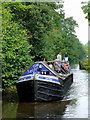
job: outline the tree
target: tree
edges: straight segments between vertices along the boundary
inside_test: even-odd
[[[13,19],[15,21],[19,20],[22,24],[25,27],[29,30],[31,35],[32,35],[32,38],[29,40],[33,47],[32,51],[32,55],[35,55],[35,57],[34,61],[41,60],[43,60],[44,57],[48,57],[45,54],[44,48],[45,50],[47,49],[48,51],[49,46],[46,45],[48,44],[50,40],[53,45],[53,40],[51,38],[49,34],[53,34],[56,37],[55,33],[51,33],[53,32],[52,31],[54,32],[58,25],[60,26],[60,18],[61,16],[54,10],[58,8],[58,6],[54,3],[40,3],[36,2],[34,3],[10,3],[9,6],[12,11],[15,15]],[[51,52],[53,48],[51,46],[50,48]],[[48,55],[51,56],[50,50]],[[45,38],[46,37],[48,37],[49,41]],[[58,23],[58,19],[59,17],[59,21]],[[54,39],[55,41],[58,39]],[[49,57],[50,59],[53,57]],[[59,31],[58,33],[60,33]],[[49,60],[48,58],[47,60]],[[59,29],[60,31],[60,28]]]
[[[28,35],[27,37],[28,30],[26,29],[18,22],[17,23],[13,21],[12,20],[14,14],[11,14],[11,10],[9,8],[8,3],[3,3],[2,8],[3,8],[2,21],[2,32],[3,36],[2,43],[2,73],[3,85],[6,86],[10,86],[14,84],[17,80],[20,75],[32,64],[32,58],[34,58],[30,55],[31,51],[32,45],[29,44],[28,39]]]

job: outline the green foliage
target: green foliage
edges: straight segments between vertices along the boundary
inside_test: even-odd
[[[88,43],[84,45],[84,48],[88,56]]]
[[[32,63],[32,56],[30,56],[30,54],[32,46],[29,44],[28,39],[26,36],[27,36],[27,32],[28,32],[23,26],[19,24],[19,22],[15,23],[17,22],[11,21],[11,20],[13,16],[14,15],[9,12],[11,12],[9,8],[8,9],[8,4],[6,3],[4,3],[2,7],[3,7],[2,22],[3,20],[2,29],[3,36],[2,41],[2,69],[3,67],[2,72],[2,77],[4,85],[5,86],[10,86],[15,83],[16,83],[16,82],[18,78]]]
[[[44,57],[48,58],[48,59],[47,60],[52,57],[48,57],[50,58],[47,57],[46,55],[46,51],[45,53],[44,49],[48,50],[50,48],[51,51],[50,51],[48,55],[51,56],[50,54],[52,54],[52,48],[49,47],[51,46],[47,46],[48,41],[49,42],[46,38],[50,39],[51,41],[52,42],[53,42],[51,38],[48,38],[52,35],[48,35],[52,33],[53,35],[52,31],[55,31],[52,29],[58,29],[56,28],[58,24],[61,24],[58,22],[58,18],[59,20],[60,18],[59,14],[54,10],[58,7],[54,4],[56,3],[40,3],[34,2],[36,3],[25,3],[27,4],[19,3],[14,3],[9,5],[11,9],[14,13],[15,15],[14,20],[18,20],[17,19],[29,30],[32,35],[32,41],[30,38],[30,43],[31,43],[33,47],[32,51],[32,55],[35,55],[35,59],[34,59],[35,61],[40,60],[42,60]],[[16,4],[20,4],[17,6],[24,6],[21,8],[17,9]],[[56,26],[57,21],[58,23]],[[57,40],[56,38],[55,42]],[[29,6],[31,7],[26,7]],[[16,13],[18,14],[15,14]]]
[[[67,18],[65,18],[65,14],[63,8],[63,2],[64,1],[60,0],[60,2],[56,4],[55,2],[9,2],[3,3],[3,31],[3,42],[2,40],[3,48],[2,56],[3,58],[3,79],[4,85],[9,86],[10,86],[15,83],[18,78],[19,75],[29,67],[32,63],[32,59],[35,61],[40,61],[46,58],[46,60],[53,60],[54,56],[56,57],[59,51],[63,52],[62,53],[62,55],[63,59],[66,51],[67,51],[69,57],[69,61],[72,62],[78,61],[78,60],[83,58],[86,54],[82,44],[81,44],[79,40],[75,34],[75,27],[79,27],[75,20],[71,17]],[[59,9],[59,13],[55,11]]]
[[[81,68],[82,69],[84,69],[90,71],[90,66],[87,56],[84,60],[83,58],[83,61],[80,62]]]

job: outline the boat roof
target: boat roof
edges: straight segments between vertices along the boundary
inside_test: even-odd
[[[49,71],[50,69],[50,72],[54,74],[54,75],[60,77],[58,78],[64,79],[69,75],[73,73],[65,74],[57,73],[57,72],[50,67],[49,67],[48,63],[51,64],[55,63],[53,62],[55,61],[38,61],[33,64],[34,65],[36,63],[40,63],[45,66]],[[29,68],[30,68],[30,67],[29,66]],[[26,71],[27,71],[27,70],[26,69]],[[25,72],[24,71],[24,73],[25,73]],[[23,74],[22,73],[22,75],[23,75]]]
[[[49,61],[43,62],[45,61],[42,61],[38,62],[34,62],[37,63],[41,63],[49,70],[56,76],[60,77],[61,79],[61,77],[56,71],[49,67],[50,66],[46,63],[53,63],[55,61]]]
[[[39,61],[34,63],[41,63],[49,70],[56,76],[58,76],[60,78],[65,79],[68,75],[73,74],[72,72],[70,73],[65,74],[57,73],[56,71],[49,67],[50,66],[46,63],[54,63],[54,61]]]

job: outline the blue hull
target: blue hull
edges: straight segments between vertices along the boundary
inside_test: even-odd
[[[66,93],[73,81],[73,75],[72,73],[67,75],[68,76],[64,76],[64,79],[61,75],[61,77],[57,76],[58,74],[51,69],[47,67],[49,66],[44,66],[44,64],[43,65],[42,63],[43,69],[39,71],[38,67],[37,67],[36,69],[34,64],[34,69],[32,65],[19,79],[16,85],[18,93],[19,99],[19,100],[23,102],[38,101],[52,101],[64,99],[62,98],[64,97]],[[36,64],[36,66],[40,66],[39,65],[41,64]],[[36,70],[37,69],[37,72],[35,72]],[[30,73],[31,71],[31,75]]]

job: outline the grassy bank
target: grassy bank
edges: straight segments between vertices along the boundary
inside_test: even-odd
[[[85,58],[85,59],[79,62],[80,69],[89,70],[90,72],[90,65],[88,63],[88,58]]]
[[[4,101],[11,102],[18,101],[18,96],[16,86],[11,86],[13,87],[7,87],[2,90],[2,98]]]

